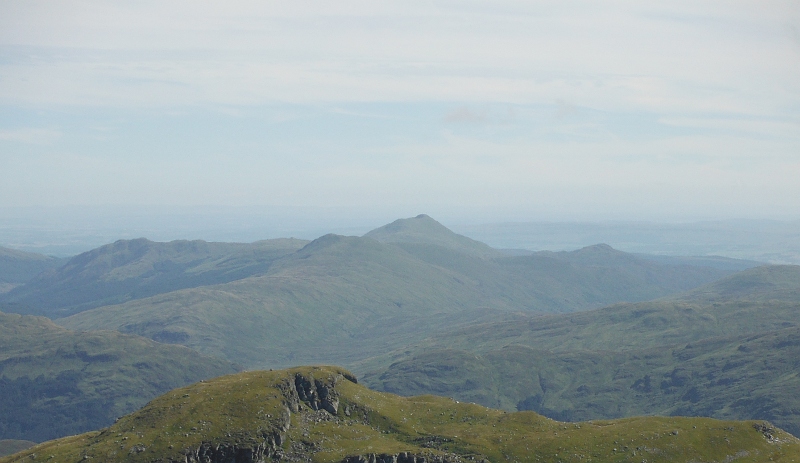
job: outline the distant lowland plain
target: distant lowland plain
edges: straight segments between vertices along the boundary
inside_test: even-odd
[[[55,461],[278,461],[508,461],[759,461],[800,459],[800,315],[800,266],[792,264],[792,251],[748,251],[723,257],[714,253],[674,255],[622,251],[600,241],[571,250],[543,251],[514,246],[494,247],[454,232],[425,214],[393,222],[358,236],[326,234],[312,240],[281,238],[248,243],[123,239],[66,258],[5,247],[0,248],[0,453],[10,462],[51,457]],[[472,236],[489,236],[498,229],[484,228]],[[564,233],[563,242],[580,239]],[[553,433],[570,437],[553,441]]]

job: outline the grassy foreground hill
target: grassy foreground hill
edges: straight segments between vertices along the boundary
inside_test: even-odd
[[[237,371],[237,367],[231,363],[203,356],[185,347],[160,344],[145,338],[110,331],[90,332],[75,332],[56,325],[47,318],[0,313],[0,432],[0,439],[19,439],[39,441],[100,428],[109,424],[117,417],[137,409],[154,397],[169,390],[197,381]]]
[[[661,265],[601,246],[572,253],[509,257],[496,253],[485,245],[456,234],[426,216],[398,221],[370,233],[365,237],[324,236],[293,252],[273,260],[264,273],[222,284],[189,288],[85,311],[58,321],[71,329],[113,329],[161,341],[184,344],[206,354],[221,357],[251,367],[272,367],[314,363],[350,363],[419,341],[436,331],[487,320],[487,307],[501,314],[498,319],[507,320],[514,311],[560,312],[591,308],[623,300],[642,300],[683,290],[720,277],[730,272],[709,267]]]
[[[349,372],[333,367],[309,367],[280,371],[243,373],[196,384],[163,395],[104,430],[44,443],[0,460],[5,463],[43,459],[55,462],[99,461],[110,462],[205,462],[209,463],[270,461],[356,462],[393,462],[398,463],[482,461],[579,462],[644,461],[655,462],[734,461],[800,461],[800,441],[765,422],[720,421],[703,418],[662,418],[652,417],[578,423],[560,423],[530,412],[507,413],[432,395],[406,398],[370,390],[357,384]]]
[[[0,440],[0,457],[10,455],[31,447],[37,444],[32,441],[19,440],[9,439]]]

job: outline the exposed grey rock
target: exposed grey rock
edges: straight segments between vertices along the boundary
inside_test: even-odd
[[[395,454],[376,454],[372,453],[364,455],[349,456],[342,460],[342,463],[462,463],[463,459],[459,456],[455,454],[434,454],[420,455],[407,452],[402,452]]]

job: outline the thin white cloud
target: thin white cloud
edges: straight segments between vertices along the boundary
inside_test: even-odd
[[[0,181],[1,205],[75,202],[210,204],[274,201],[289,205],[439,204],[442,209],[479,205],[489,210],[591,210],[639,211],[686,207],[699,214],[741,209],[749,214],[798,209],[798,112],[800,105],[800,55],[796,24],[800,24],[800,5],[795,1],[514,1],[254,1],[226,3],[202,1],[82,1],[6,0],[0,4],[0,107],[12,121],[17,110],[44,128],[32,113],[56,108],[81,115],[115,113],[113,138],[92,129],[105,120],[75,121],[68,134],[71,145],[34,156],[23,150],[5,152],[4,163],[13,167]],[[197,135],[180,124],[197,123],[190,115],[238,119],[228,130],[239,131],[210,148],[184,139],[167,146],[171,136],[146,124],[146,111],[175,116],[175,133]],[[0,127],[0,142],[59,143],[59,130]],[[325,112],[383,123],[354,128]],[[366,142],[374,129],[387,139]],[[429,118],[403,112],[436,111]],[[372,111],[383,103],[398,110]]]
[[[51,144],[61,137],[62,133],[60,130],[47,128],[36,128],[26,127],[24,128],[18,128],[14,129],[0,130],[0,141],[6,141],[23,143],[27,144],[44,145]]]
[[[759,135],[769,137],[778,137],[800,141],[800,117],[792,120],[746,119],[739,118],[695,117],[666,117],[659,119],[661,123],[673,126],[704,129],[714,129],[730,133]]]
[[[19,59],[16,63],[0,66],[2,101],[94,105],[247,104],[268,102],[415,101],[550,102],[559,98],[592,108],[703,111],[710,107],[739,112],[769,112],[800,93],[800,65],[790,32],[775,34],[774,29],[796,13],[786,2],[748,3],[672,3],[670,7],[613,1],[600,6],[593,2],[392,3],[342,2],[322,6],[316,2],[246,2],[227,5],[205,2],[80,2],[10,2],[4,3],[2,43],[7,46],[45,47],[51,56]]]

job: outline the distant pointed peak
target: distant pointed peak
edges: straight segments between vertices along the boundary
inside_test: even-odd
[[[371,231],[363,236],[385,243],[408,243],[434,245],[440,246],[472,254],[487,256],[499,255],[499,251],[493,249],[487,245],[454,232],[426,214],[420,214],[411,218],[400,219]]]
[[[605,243],[597,243],[599,244],[590,245],[580,249],[575,252],[620,252],[620,251]]]

